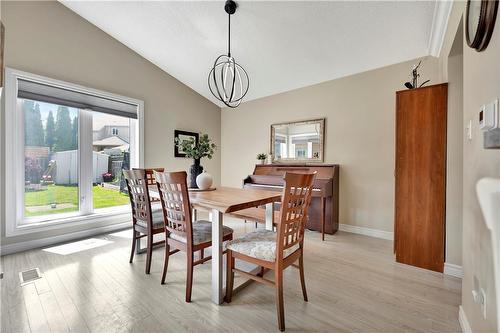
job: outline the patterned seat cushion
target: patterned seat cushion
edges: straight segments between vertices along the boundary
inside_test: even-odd
[[[212,223],[208,221],[198,220],[192,224],[193,228],[193,241],[194,245],[211,241],[212,235]],[[186,239],[185,235],[178,234],[174,232],[172,232],[169,237],[176,240],[181,242],[186,243]],[[223,226],[223,235],[226,236],[234,232],[230,227]]]
[[[254,232],[248,233],[241,237],[228,242],[227,244],[227,248],[233,251],[262,260],[274,262],[276,257],[276,232],[262,229]],[[299,244],[296,244],[284,251],[284,258],[291,254],[299,248]]]
[[[154,229],[163,228],[164,226],[163,213],[161,204],[153,204],[151,210],[152,208],[153,227]],[[137,224],[143,228],[147,228],[147,222],[142,220],[137,220]]]

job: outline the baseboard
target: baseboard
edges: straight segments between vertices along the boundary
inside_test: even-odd
[[[372,237],[384,239],[389,240],[394,240],[394,234],[395,233],[376,229],[350,225],[346,224],[340,224],[339,226],[339,230],[346,232],[358,234]]]
[[[460,305],[459,308],[459,322],[463,333],[472,333],[472,330],[470,325],[468,321],[464,310],[463,309],[462,305]]]
[[[462,266],[461,266],[454,264],[444,262],[444,274],[447,275],[453,276],[459,278],[463,278],[463,271]]]
[[[80,231],[46,238],[36,239],[29,241],[19,242],[11,244],[2,245],[0,249],[0,255],[5,255],[29,250],[49,246],[56,244],[93,236],[105,233],[119,231],[130,227],[131,225],[130,221],[126,222],[120,223]]]

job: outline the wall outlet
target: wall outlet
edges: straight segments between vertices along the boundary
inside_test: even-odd
[[[482,287],[480,290],[480,291],[482,302],[480,305],[481,305],[482,315],[483,313],[483,318],[486,319],[486,304],[487,306],[486,295],[485,291]]]
[[[487,303],[486,298],[486,293],[484,289],[479,287],[479,284],[477,278],[474,278],[475,282],[475,289],[472,290],[472,293],[473,299],[475,303],[480,305],[481,311],[482,314],[484,319],[486,319],[486,314],[487,306],[486,308]]]

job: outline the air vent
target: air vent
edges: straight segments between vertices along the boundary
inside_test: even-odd
[[[34,268],[24,271],[20,272],[19,274],[21,285],[23,285],[32,282],[41,278],[42,278],[41,274],[40,273],[39,268]]]

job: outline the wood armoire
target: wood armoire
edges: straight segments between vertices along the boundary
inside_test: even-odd
[[[399,91],[396,94],[396,155],[395,178],[395,234],[394,249],[397,262],[403,263],[440,272],[443,272],[445,255],[445,218],[446,186],[446,146],[447,124],[447,83],[415,89]]]

